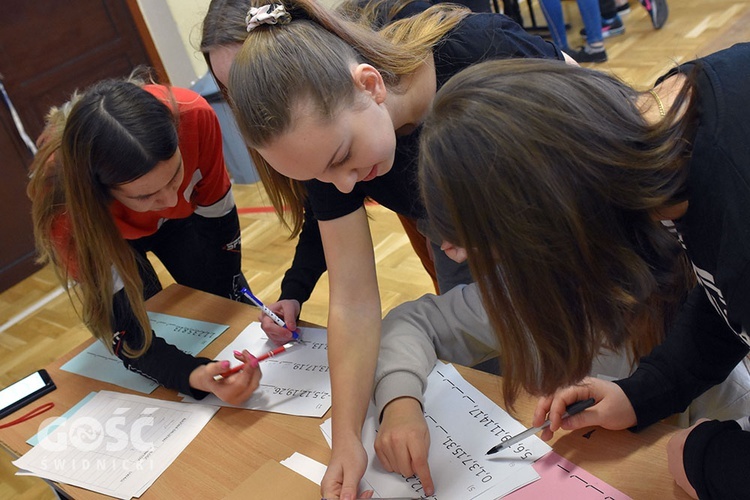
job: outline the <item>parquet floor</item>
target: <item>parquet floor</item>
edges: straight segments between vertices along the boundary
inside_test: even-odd
[[[626,34],[605,41],[610,62],[595,66],[601,70],[611,72],[638,88],[647,88],[666,70],[677,63],[710,53],[738,42],[750,40],[750,2],[735,0],[670,0],[670,18],[662,30],[654,31],[645,10],[632,0],[631,13],[625,17]],[[0,295],[0,387],[4,387],[24,375],[41,368],[89,337],[65,295],[59,295],[59,287],[51,269],[43,269]],[[431,284],[394,215],[381,207],[369,208],[384,312],[396,305],[431,291]],[[290,241],[272,213],[241,214],[243,254],[243,269],[255,292],[270,302],[277,297],[280,281],[292,258],[295,241]],[[10,458],[0,453],[0,499],[12,498],[29,499],[54,497],[44,483],[35,479],[15,477]],[[303,319],[325,325],[327,313],[327,280],[325,274],[303,310]],[[268,206],[259,185],[240,185],[235,188],[238,207]],[[581,22],[574,2],[565,2],[566,15],[573,26],[569,35],[571,46],[576,46]],[[44,300],[49,301],[33,313],[15,321],[27,309]],[[155,264],[164,285],[173,281],[156,261]],[[521,5],[522,13],[528,19],[526,5]],[[541,10],[536,8],[537,17],[541,19]]]

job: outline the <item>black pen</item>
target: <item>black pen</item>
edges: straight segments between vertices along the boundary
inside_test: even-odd
[[[490,455],[510,446],[529,437],[546,428],[551,424],[551,420],[546,420],[540,427],[533,427],[526,430],[495,446],[488,451],[485,455]],[[566,411],[562,417],[563,419],[574,415],[594,405],[595,403],[594,397],[586,400],[580,401],[567,406]]]

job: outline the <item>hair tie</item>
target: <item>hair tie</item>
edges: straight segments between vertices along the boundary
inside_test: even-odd
[[[247,33],[259,26],[265,24],[273,25],[278,24],[288,24],[291,20],[291,16],[282,4],[271,3],[258,7],[251,7],[248,12],[246,17],[247,29]]]

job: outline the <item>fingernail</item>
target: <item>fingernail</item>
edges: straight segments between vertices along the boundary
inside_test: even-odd
[[[230,366],[230,362],[226,360],[222,361],[221,360],[221,365],[222,369],[228,369]]]
[[[233,353],[236,357],[242,357],[242,352],[238,351],[239,350],[234,350]]]
[[[425,489],[425,492],[427,496],[432,496],[434,494],[434,490],[430,488],[431,489]]]
[[[253,368],[257,368],[259,365],[259,363],[256,357],[251,354],[249,356],[249,363]]]

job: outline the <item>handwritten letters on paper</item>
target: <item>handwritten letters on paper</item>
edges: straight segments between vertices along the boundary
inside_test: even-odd
[[[300,328],[301,337],[305,342],[294,346],[285,352],[261,362],[262,377],[259,388],[240,408],[268,411],[293,415],[322,417],[331,406],[331,391],[327,351],[327,334],[325,329],[313,328]],[[270,341],[260,327],[260,323],[254,322],[246,328],[217,356],[216,360],[234,360],[233,351],[246,349],[251,353],[258,356],[273,349],[278,346]],[[232,406],[213,395],[209,395],[199,402],[218,406]],[[186,396],[182,401],[195,402],[192,398]]]
[[[62,366],[62,370],[110,383],[139,392],[150,394],[159,386],[157,382],[146,377],[139,373],[129,371],[123,364],[122,360],[111,354],[102,342],[95,342]],[[228,328],[228,326],[158,313],[148,312],[152,328],[157,335],[187,353],[195,356]]]

